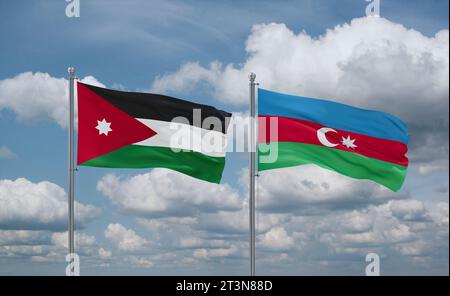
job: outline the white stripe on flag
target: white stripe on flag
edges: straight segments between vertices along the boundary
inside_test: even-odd
[[[175,151],[184,150],[199,152],[206,155],[214,157],[225,157],[225,154],[227,146],[227,135],[217,131],[212,131],[186,124],[148,119],[138,119],[138,120],[156,132],[156,135],[140,142],[133,144],[135,145],[165,147],[171,148]]]

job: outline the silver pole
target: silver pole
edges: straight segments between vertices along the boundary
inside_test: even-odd
[[[255,100],[255,94],[256,84],[255,82],[256,76],[253,72],[249,75],[250,85],[250,121],[250,149],[249,147],[250,155],[250,162],[249,169],[250,167],[249,175],[250,179],[249,198],[250,236],[250,276],[255,276],[255,242],[256,238],[255,227],[255,182],[256,152],[255,129],[255,111],[256,107]]]
[[[69,221],[68,225],[69,245],[69,253],[71,257],[71,262],[70,263],[72,266],[70,274],[74,276],[74,271],[73,256],[75,247],[74,244],[74,184],[74,116],[74,91],[75,71],[75,67],[68,67],[69,81],[69,158],[68,193],[68,207]]]

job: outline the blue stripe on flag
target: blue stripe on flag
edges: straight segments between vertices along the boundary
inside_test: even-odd
[[[275,92],[262,89],[258,89],[258,115],[267,115],[294,118],[311,121],[329,127],[379,138],[403,142],[406,145],[409,140],[409,136],[407,132],[407,126],[397,117],[384,112],[374,111],[362,109],[343,104],[330,101],[289,95]]]

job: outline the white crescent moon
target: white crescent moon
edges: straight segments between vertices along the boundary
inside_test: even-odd
[[[319,128],[321,129],[317,130],[317,135],[318,139],[321,143],[323,145],[327,147],[334,147],[338,145],[340,144],[338,144],[330,143],[326,137],[326,133],[328,132],[332,132],[337,133],[337,131],[331,128],[323,127],[325,128]]]

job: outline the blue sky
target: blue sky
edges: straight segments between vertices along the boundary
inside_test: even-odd
[[[411,167],[404,188],[394,195],[369,182],[351,180],[314,167],[283,170],[261,177],[260,202],[264,209],[283,201],[292,208],[292,212],[273,213],[269,210],[259,213],[258,270],[262,274],[363,274],[365,254],[374,250],[380,252],[383,274],[448,274],[448,1],[381,0],[381,20],[376,21],[365,18],[366,2],[362,0],[274,1],[81,1],[81,18],[67,18],[65,14],[66,1],[49,1],[1,1],[0,6],[0,32],[2,39],[0,62],[0,163],[0,202],[10,205],[15,197],[33,206],[33,197],[45,205],[36,212],[25,210],[23,215],[16,214],[15,210],[0,212],[0,274],[62,274],[65,268],[61,221],[57,208],[42,217],[55,201],[50,195],[60,196],[56,187],[66,188],[67,129],[55,109],[64,109],[64,79],[68,66],[75,66],[80,79],[88,76],[110,88],[138,91],[156,91],[212,105],[241,114],[247,111],[245,92],[248,72],[255,71],[263,87],[303,95],[333,98],[347,103],[394,113],[407,122],[413,134],[409,152]],[[160,176],[184,186],[216,190],[176,173],[162,170],[118,170],[81,168],[76,177],[76,198],[85,208],[84,240],[81,244],[82,274],[247,274],[246,224],[237,223],[245,218],[246,179],[242,176],[248,162],[245,153],[229,153],[222,184],[240,198],[242,209],[232,212],[217,210],[225,222],[235,220],[237,225],[225,225],[218,231],[214,221],[222,221],[200,205],[193,215],[182,217],[140,215],[127,207],[124,197],[143,198],[139,193],[126,193],[135,179],[144,176],[149,189]],[[330,182],[333,193],[316,192],[314,188],[296,189],[296,181]],[[157,198],[182,194],[171,187],[162,190]],[[101,182],[115,188],[121,195],[98,189]],[[35,219],[43,219],[42,225],[34,227]],[[310,201],[309,197],[317,195],[321,202]],[[25,72],[44,73],[16,76]],[[231,201],[224,195],[224,207]],[[279,184],[268,184],[279,179]]]

